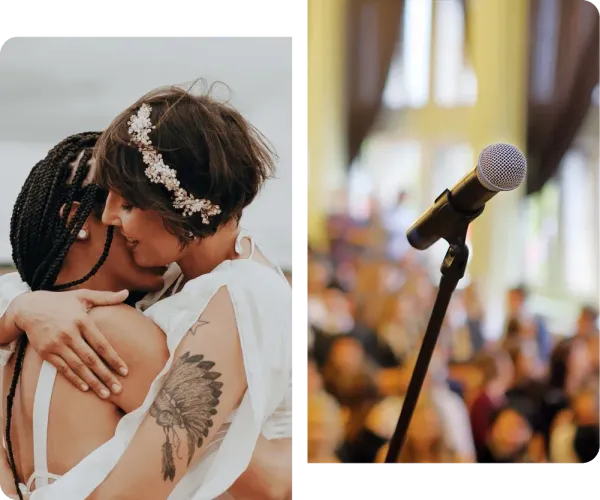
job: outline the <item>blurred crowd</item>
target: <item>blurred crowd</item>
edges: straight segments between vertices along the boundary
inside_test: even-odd
[[[527,290],[521,286],[508,290],[502,338],[492,342],[482,335],[483,307],[475,282],[455,292],[443,325],[440,337],[398,461],[414,463],[477,462],[490,463],[527,462],[589,462],[599,450],[598,361],[598,310],[584,304],[572,331],[550,332],[544,320],[529,311]],[[323,254],[309,248],[308,277],[308,461],[315,463],[339,462],[350,463],[383,462],[402,407],[404,397],[437,290],[420,253],[413,252],[405,243],[406,223],[398,210],[391,213],[374,213],[368,220],[358,221],[343,213],[328,218],[329,253]]]

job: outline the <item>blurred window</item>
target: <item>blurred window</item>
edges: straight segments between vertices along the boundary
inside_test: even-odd
[[[549,181],[541,192],[528,197],[525,201],[524,215],[523,220],[526,227],[525,232],[526,241],[524,258],[525,262],[524,269],[524,278],[526,282],[536,288],[551,288],[553,283],[552,270],[558,266],[557,257],[558,243],[559,203],[560,197],[559,186],[556,180]]]
[[[436,0],[435,6],[434,35],[434,99],[436,104],[442,107],[450,107],[464,105],[474,105],[477,99],[477,80],[473,68],[468,65],[465,54],[465,38],[464,11],[461,0]]]
[[[402,30],[402,40],[398,45],[395,57],[392,61],[383,96],[384,105],[391,109],[398,109],[402,107],[408,107],[419,108],[425,106],[429,100],[430,62],[433,0],[405,0],[405,6]]]
[[[361,165],[369,173],[373,183],[373,193],[384,206],[395,205],[399,191],[418,191],[420,175],[422,171],[421,158],[421,142],[412,140],[399,140],[381,135],[373,135],[365,144],[361,152]]]
[[[581,151],[572,150],[564,157],[561,167],[560,177],[561,191],[561,208],[563,271],[564,283],[568,291],[584,295],[591,295],[598,292],[598,263],[596,258],[598,245],[596,229],[598,224],[594,215],[597,211],[595,197],[598,193],[597,177],[592,170],[597,169]]]
[[[369,217],[370,213],[370,208],[369,204],[373,190],[373,186],[372,177],[359,157],[352,165],[349,171],[348,178],[348,212],[353,218],[361,220]]]

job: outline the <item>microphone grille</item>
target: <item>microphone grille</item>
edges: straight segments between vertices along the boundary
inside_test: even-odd
[[[512,145],[503,143],[496,143],[488,146],[481,151],[479,158],[477,168],[477,176],[482,185],[491,191],[508,191],[516,189],[522,182],[525,178],[527,167],[527,163],[524,155],[518,148]]]

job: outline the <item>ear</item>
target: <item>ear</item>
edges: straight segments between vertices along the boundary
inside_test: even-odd
[[[89,226],[87,218],[83,225],[79,231],[76,240],[83,241],[88,239],[90,235],[90,231]],[[72,204],[69,214],[68,214],[66,223],[68,224],[79,208],[81,204],[75,200]],[[64,217],[64,211],[66,207],[65,205],[61,206],[59,213],[61,217]]]

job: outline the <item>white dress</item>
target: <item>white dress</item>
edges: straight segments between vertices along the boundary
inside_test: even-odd
[[[120,459],[158,393],[164,376],[170,368],[174,353],[186,333],[197,320],[211,299],[220,288],[227,287],[234,309],[240,338],[248,388],[239,406],[230,416],[217,440],[210,443],[210,452],[182,478],[168,498],[172,500],[212,500],[223,495],[248,466],[259,434],[268,439],[291,437],[291,288],[280,269],[252,259],[254,243],[251,239],[252,249],[250,258],[222,262],[213,272],[189,281],[180,292],[149,307],[143,312],[166,333],[170,357],[166,365],[154,381],[141,407],[123,417],[118,425],[113,438],[90,454],[60,479],[50,485],[34,490],[31,500],[83,500],[104,480]],[[0,309],[10,302],[0,278]],[[235,247],[241,253],[241,239],[249,235],[241,232]],[[12,297],[20,291],[12,279],[11,289]]]

